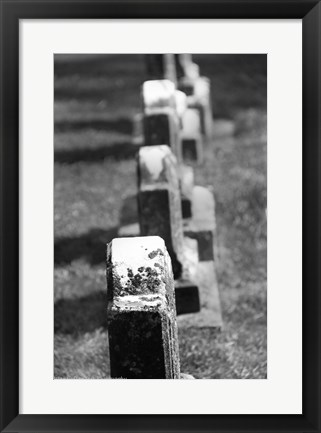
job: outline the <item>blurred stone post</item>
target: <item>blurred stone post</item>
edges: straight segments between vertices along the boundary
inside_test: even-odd
[[[164,240],[172,261],[176,291],[176,305],[178,314],[186,314],[200,310],[198,287],[191,280],[191,276],[196,268],[198,260],[197,249],[197,241],[183,237],[182,212],[177,163],[175,158],[168,146],[143,147],[139,150],[138,163],[138,181],[139,185],[138,200],[140,234],[148,236],[156,235],[161,236]]]
[[[143,147],[139,150],[138,163],[138,183],[139,187],[138,198],[140,233],[144,236],[158,235],[164,239],[167,248],[172,260],[173,269],[175,278],[179,278],[182,273],[183,251],[183,232],[181,202],[176,162],[175,157],[167,145],[160,145],[162,146]]]
[[[179,148],[180,159],[185,163],[192,163],[194,162],[200,164],[203,160],[203,140],[201,132],[201,127],[200,114],[198,110],[189,108],[183,113],[182,122],[181,139],[179,143],[180,150]]]
[[[215,234],[216,230],[215,211],[215,205],[213,193],[208,188],[200,186],[194,186],[192,190],[191,203],[191,218],[184,221],[184,235],[193,239],[196,239],[198,243],[198,248],[199,260],[202,261],[215,260],[216,249],[215,246],[216,238]]]
[[[150,79],[157,80],[165,79],[170,80],[177,85],[176,63],[174,54],[169,53],[167,54],[149,54],[145,55],[146,67],[148,76]]]
[[[180,69],[184,71],[183,76],[179,75],[178,88],[187,94],[188,107],[197,109],[200,113],[201,127],[201,131],[206,140],[211,140],[212,136],[212,125],[213,121],[212,116],[212,108],[210,86],[210,81],[207,77],[201,76],[200,77],[199,66],[192,61],[192,56],[189,54],[179,54],[176,61],[181,66]]]
[[[144,142],[146,146],[163,145],[168,145],[172,150],[175,155],[177,155],[180,136],[180,119],[177,112],[176,105],[176,91],[174,83],[168,80],[153,80],[144,82],[142,89],[144,112]]]

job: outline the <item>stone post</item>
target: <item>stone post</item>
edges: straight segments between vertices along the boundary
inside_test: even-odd
[[[108,304],[107,311],[111,376],[113,378],[142,379],[180,379],[180,367],[175,302],[174,283],[170,259],[163,240],[155,235],[150,237],[122,238],[114,239],[107,247],[107,294]]]
[[[138,158],[138,183],[139,187],[138,198],[139,219],[141,235],[146,236],[157,235],[163,238],[172,260],[173,269],[175,278],[179,278],[182,274],[183,250],[183,233],[181,201],[176,160],[169,147],[165,145],[160,146],[144,147],[140,148]]]
[[[175,158],[168,146],[163,146],[143,147],[139,150],[138,163],[138,177],[139,181],[138,206],[140,229],[140,234],[148,236],[155,235],[161,236],[164,240],[172,261],[177,299],[177,308],[178,314],[185,314],[199,311],[200,306],[198,288],[191,280],[198,261],[197,248],[197,241],[183,237],[182,212],[177,163]]]
[[[142,87],[142,91],[144,110],[144,142],[146,146],[162,145],[165,144],[171,147],[174,154],[177,156],[180,136],[179,133],[181,121],[177,112],[177,100],[182,101],[183,98],[177,95],[174,83],[168,80],[153,80],[144,82]]]
[[[192,167],[184,165],[180,165],[179,169],[180,187],[181,191],[182,215],[183,219],[190,218],[192,217],[192,199],[194,184],[194,171]]]
[[[182,126],[179,155],[180,153],[180,160],[181,160],[187,163],[193,162],[200,163],[203,161],[203,143],[201,131],[201,123],[199,110],[190,108],[188,108],[184,113],[182,119]]]

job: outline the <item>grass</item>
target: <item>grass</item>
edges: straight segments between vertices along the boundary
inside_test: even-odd
[[[143,58],[139,55],[80,56],[64,55],[55,58],[55,312],[54,373],[56,378],[107,378],[109,373],[106,310],[105,245],[116,235],[122,199],[136,190],[135,148],[131,144],[132,116],[141,110],[140,84],[146,79]],[[213,146],[207,146],[204,166],[196,170],[196,184],[211,186],[215,192],[219,259],[217,273],[223,309],[224,331],[218,335],[211,329],[180,330],[179,340],[182,371],[198,378],[266,378],[266,120],[266,56],[250,55],[199,55],[194,57],[204,75],[211,77],[214,118],[214,135]]]

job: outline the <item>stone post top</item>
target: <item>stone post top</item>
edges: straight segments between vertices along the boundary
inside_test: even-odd
[[[210,91],[210,82],[208,78],[206,77],[199,77],[195,82],[194,92],[195,96],[200,102],[204,102],[206,103],[209,97]]]
[[[145,108],[149,108],[162,107],[170,106],[175,107],[175,92],[176,88],[174,83],[171,81],[166,79],[164,80],[151,80],[143,82],[142,88],[143,100]]]
[[[168,283],[173,279],[170,259],[165,246],[164,240],[158,236],[142,236],[144,237],[124,238],[114,238],[107,246],[107,282],[112,279],[113,283],[107,289],[113,292],[109,294],[113,300],[113,308],[121,308],[127,310],[149,307],[167,308],[166,296]]]
[[[175,95],[176,108],[178,116],[181,117],[182,117],[187,108],[187,97],[185,93],[179,90],[176,90]]]
[[[140,171],[140,182],[147,184],[151,183],[153,184],[161,182],[173,182],[175,177],[172,172],[176,169],[177,162],[175,157],[168,145],[160,145],[156,146],[144,146],[139,149],[139,155],[138,155]]]
[[[200,75],[200,71],[199,67],[196,63],[190,62],[190,63],[186,65],[185,74],[186,72],[186,77],[190,79],[191,80],[196,80]]]
[[[183,130],[183,135],[190,136],[194,136],[199,134],[201,130],[201,126],[200,115],[198,110],[194,108],[188,108],[184,113],[182,118]]]
[[[211,191],[207,188],[200,186],[194,186],[193,190],[192,205],[192,212],[194,221],[213,220],[215,213],[215,206],[214,197]]]

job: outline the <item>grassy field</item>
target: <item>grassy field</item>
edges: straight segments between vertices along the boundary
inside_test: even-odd
[[[106,314],[105,244],[116,236],[122,199],[136,190],[135,147],[131,144],[132,116],[141,111],[140,85],[146,78],[143,57],[139,55],[74,56],[66,55],[55,57],[55,291],[54,295],[55,309],[54,374],[56,378],[105,378],[109,375]],[[211,329],[179,330],[179,340],[182,371],[198,378],[266,378],[266,372],[266,196],[266,57],[257,55],[199,55],[194,57],[203,75],[211,78],[214,119],[214,144],[206,147],[205,166],[196,169],[196,184],[212,187],[215,193],[219,259],[217,272],[223,311],[224,331],[217,336]]]

